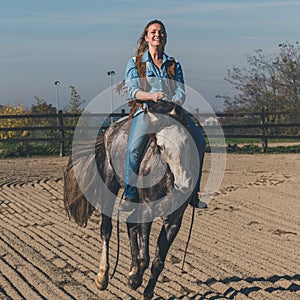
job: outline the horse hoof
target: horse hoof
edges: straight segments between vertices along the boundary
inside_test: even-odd
[[[108,284],[108,276],[106,276],[105,275],[104,280],[100,280],[98,277],[98,274],[95,279],[95,283],[98,289],[101,290],[105,290],[107,288]]]
[[[154,294],[153,292],[149,293],[148,294],[145,290],[144,295],[144,300],[151,300],[153,298]]]
[[[141,286],[142,282],[142,281],[141,277],[140,277],[136,275],[131,275],[133,276],[129,276],[128,281],[128,286],[133,290],[135,290]]]

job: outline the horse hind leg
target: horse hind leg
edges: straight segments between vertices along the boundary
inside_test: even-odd
[[[107,288],[109,280],[109,241],[111,236],[112,228],[112,223],[111,218],[106,216],[103,213],[102,216],[101,228],[102,250],[100,260],[99,272],[97,275],[95,279],[95,281],[97,288],[101,290],[105,290]]]

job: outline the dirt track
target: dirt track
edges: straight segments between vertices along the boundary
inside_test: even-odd
[[[182,228],[169,253],[165,267],[156,289],[155,299],[280,299],[285,300],[300,299],[300,198],[299,194],[300,172],[300,154],[283,155],[228,155],[225,175],[220,191],[207,210],[197,211],[193,233],[185,266],[186,274],[180,274],[183,251],[190,223],[191,207],[187,210]],[[125,227],[121,226],[121,247],[120,260],[116,275],[110,282],[107,291],[99,292],[94,285],[94,277],[97,272],[100,253],[99,216],[94,214],[87,228],[80,228],[73,222],[68,220],[63,209],[62,196],[63,183],[62,176],[62,169],[68,158],[32,158],[30,159],[2,160],[0,172],[0,231],[0,299],[49,299],[53,300],[74,299],[86,300],[95,299],[142,299],[143,288],[149,275],[147,270],[143,286],[136,291],[130,290],[125,283],[129,267],[129,250]],[[116,255],[115,228],[111,243],[111,267],[114,266]],[[154,232],[159,231],[160,221],[154,224]],[[209,167],[205,166],[204,177],[208,172]],[[151,247],[152,258],[155,247]]]

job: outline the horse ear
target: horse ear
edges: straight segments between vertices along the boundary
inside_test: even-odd
[[[147,113],[148,117],[151,121],[152,122],[157,122],[158,120],[157,116],[154,116],[156,115],[148,110]]]
[[[171,112],[169,112],[171,113],[169,114],[174,116],[178,114],[176,109],[177,105],[174,105],[174,106]]]

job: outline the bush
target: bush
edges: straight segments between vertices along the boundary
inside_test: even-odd
[[[227,149],[227,153],[251,154],[258,153],[262,153],[262,147],[255,145],[251,144],[240,146],[236,144],[228,144]],[[292,146],[280,146],[268,147],[268,153],[300,153],[300,145],[296,145]]]
[[[57,143],[46,143],[29,142],[25,143],[3,144],[0,151],[0,158],[14,158],[21,157],[42,156],[58,156],[59,154],[59,144]]]

